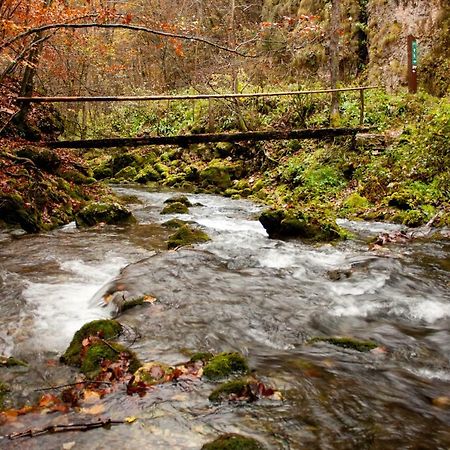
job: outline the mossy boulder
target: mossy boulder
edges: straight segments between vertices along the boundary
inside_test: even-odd
[[[0,192],[0,220],[9,225],[18,225],[26,231],[30,233],[35,233],[41,230],[42,225],[38,214],[34,209],[26,206],[22,197],[18,194],[12,194]]]
[[[178,195],[165,200],[165,202],[163,203],[167,204],[180,203],[184,205],[189,208],[193,206],[192,204],[187,197],[188,196],[182,195]]]
[[[113,176],[113,172],[111,167],[110,166],[110,161],[106,162],[108,163],[104,163],[98,166],[93,169],[93,177],[97,180],[101,180],[105,179],[110,178]]]
[[[244,356],[236,352],[229,353],[221,353],[215,356],[208,361],[204,368],[203,373],[206,378],[213,380],[217,380],[226,378],[234,374],[245,374],[249,373],[249,366]]]
[[[75,334],[69,346],[61,357],[61,362],[71,366],[80,367],[82,359],[81,355],[83,348],[83,341],[85,338],[98,336],[104,339],[113,339],[118,337],[122,331],[122,327],[120,323],[115,320],[95,320],[86,324],[79,330]]]
[[[372,341],[361,340],[349,337],[314,337],[308,343],[313,344],[317,342],[324,342],[343,348],[355,350],[361,352],[367,352],[372,350],[380,346],[376,342]]]
[[[252,438],[247,437],[236,434],[227,434],[221,436],[215,440],[202,446],[201,450],[264,450],[265,448],[260,442]]]
[[[204,364],[211,360],[214,356],[212,353],[208,352],[197,352],[193,354],[190,359],[189,362],[194,363],[200,361],[202,361]]]
[[[128,371],[132,373],[136,372],[142,365],[135,353],[118,343],[104,342],[100,341],[91,345],[90,345],[82,359],[80,367],[81,372],[88,378],[95,378],[101,370],[103,361],[108,361],[113,362],[118,360],[121,355],[126,357],[129,361],[129,367]]]
[[[139,171],[134,179],[135,182],[139,183],[144,184],[148,182],[157,182],[161,180],[162,178],[159,172],[155,170],[154,166],[150,164],[148,165],[147,165]]]
[[[129,166],[120,170],[115,176],[116,179],[121,180],[132,180],[137,176],[137,172],[135,168],[133,167]]]
[[[188,223],[184,221],[179,219],[172,219],[170,220],[165,222],[161,225],[163,226],[170,229],[178,229],[183,226],[187,224]]]
[[[161,212],[161,214],[186,214],[190,213],[188,208],[185,204],[178,202],[174,202],[166,205]]]
[[[29,159],[40,169],[46,172],[53,173],[61,166],[62,162],[60,158],[56,152],[45,148],[36,147],[32,146],[26,146],[21,148],[16,151],[16,155],[20,157]]]
[[[76,215],[75,220],[78,227],[86,227],[93,226],[99,223],[115,224],[124,223],[133,223],[135,220],[131,212],[124,206],[116,202],[91,202],[86,206]]]
[[[245,378],[239,378],[241,379],[232,380],[222,384],[215,389],[208,397],[209,400],[214,403],[218,403],[228,401],[234,399],[256,400],[256,395],[252,393],[250,384],[249,379]]]
[[[212,185],[224,190],[231,187],[232,183],[228,167],[224,166],[209,166],[203,170],[199,173],[199,177],[202,185],[206,187]]]
[[[287,238],[298,238],[319,241],[330,241],[345,237],[346,233],[338,226],[334,220],[324,217],[315,216],[314,214],[308,215],[300,211],[287,211],[280,209],[265,210],[260,216],[259,220],[267,232],[270,238],[276,238],[280,239]]]
[[[364,211],[370,207],[369,201],[364,197],[357,193],[352,193],[344,200],[343,205],[343,210],[348,213],[356,213]]]
[[[187,225],[183,225],[172,235],[169,238],[167,242],[169,249],[173,249],[184,246],[190,245],[196,243],[206,242],[210,239],[206,233],[201,230],[192,228]]]
[[[113,174],[115,175],[123,169],[129,166],[131,166],[138,163],[138,158],[135,154],[131,153],[121,153],[123,154],[115,155],[112,160],[112,165],[111,163]]]

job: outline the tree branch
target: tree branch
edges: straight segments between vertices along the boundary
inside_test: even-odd
[[[105,29],[124,29],[143,32],[158,36],[203,43],[230,53],[233,53],[243,57],[255,57],[255,55],[250,55],[240,52],[239,50],[230,48],[219,44],[201,36],[187,35],[152,29],[144,26],[127,24],[107,23],[102,24],[98,23],[55,23],[33,28],[21,33],[5,42],[0,45],[0,51],[11,46],[14,43],[31,35],[44,32],[49,30],[62,29],[98,28]]]

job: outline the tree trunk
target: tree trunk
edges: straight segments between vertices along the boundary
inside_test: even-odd
[[[340,17],[340,0],[332,0],[330,24],[330,75],[331,89],[336,89],[339,78],[339,39]],[[339,105],[339,92],[333,92],[332,95],[330,113],[330,120],[331,126],[338,127],[340,122]]]

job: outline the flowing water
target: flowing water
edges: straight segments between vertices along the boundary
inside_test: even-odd
[[[117,189],[118,194],[127,195],[139,223],[127,227],[109,226],[92,230],[77,230],[73,225],[42,235],[0,234],[0,280],[2,291],[0,306],[0,354],[18,356],[30,362],[30,368],[0,369],[1,379],[22,390],[23,399],[39,395],[35,389],[71,382],[78,373],[55,362],[79,327],[87,321],[112,314],[112,307],[103,308],[98,301],[104,294],[121,290],[130,295],[153,295],[158,301],[126,311],[118,318],[127,328],[131,345],[142,361],[157,360],[173,365],[186,360],[189,351],[239,351],[245,354],[259,379],[283,392],[283,401],[263,400],[250,404],[212,405],[207,398],[214,385],[205,381],[159,386],[142,398],[118,392],[101,400],[101,416],[120,420],[130,415],[139,418],[134,424],[95,430],[42,436],[18,441],[0,440],[0,446],[7,448],[58,449],[62,448],[91,449],[115,448],[124,449],[196,449],[223,432],[235,432],[255,437],[272,449],[450,449],[450,349],[449,240],[417,240],[373,252],[368,250],[367,239],[383,231],[396,230],[394,225],[342,222],[355,233],[355,239],[335,245],[314,246],[297,241],[270,240],[257,220],[258,205],[209,195],[188,195],[195,205],[183,219],[193,221],[210,235],[211,242],[169,253],[164,248],[169,231],[160,225],[170,217],[159,215],[165,200],[174,194],[169,192],[151,192],[133,187]],[[74,411],[65,415],[26,415],[2,427],[1,435],[56,423],[80,422],[81,412]],[[365,354],[326,343],[309,343],[314,336],[349,336],[379,342],[379,348]]]

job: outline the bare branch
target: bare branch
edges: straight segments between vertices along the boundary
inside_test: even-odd
[[[240,52],[239,50],[230,48],[212,41],[207,38],[199,36],[181,34],[157,30],[138,25],[111,23],[55,23],[33,28],[21,33],[5,42],[0,45],[0,51],[11,46],[14,43],[31,35],[44,32],[45,31],[59,29],[78,29],[83,28],[124,29],[143,32],[158,36],[203,43],[230,53],[233,53],[243,57],[254,57],[254,55],[250,55]]]

